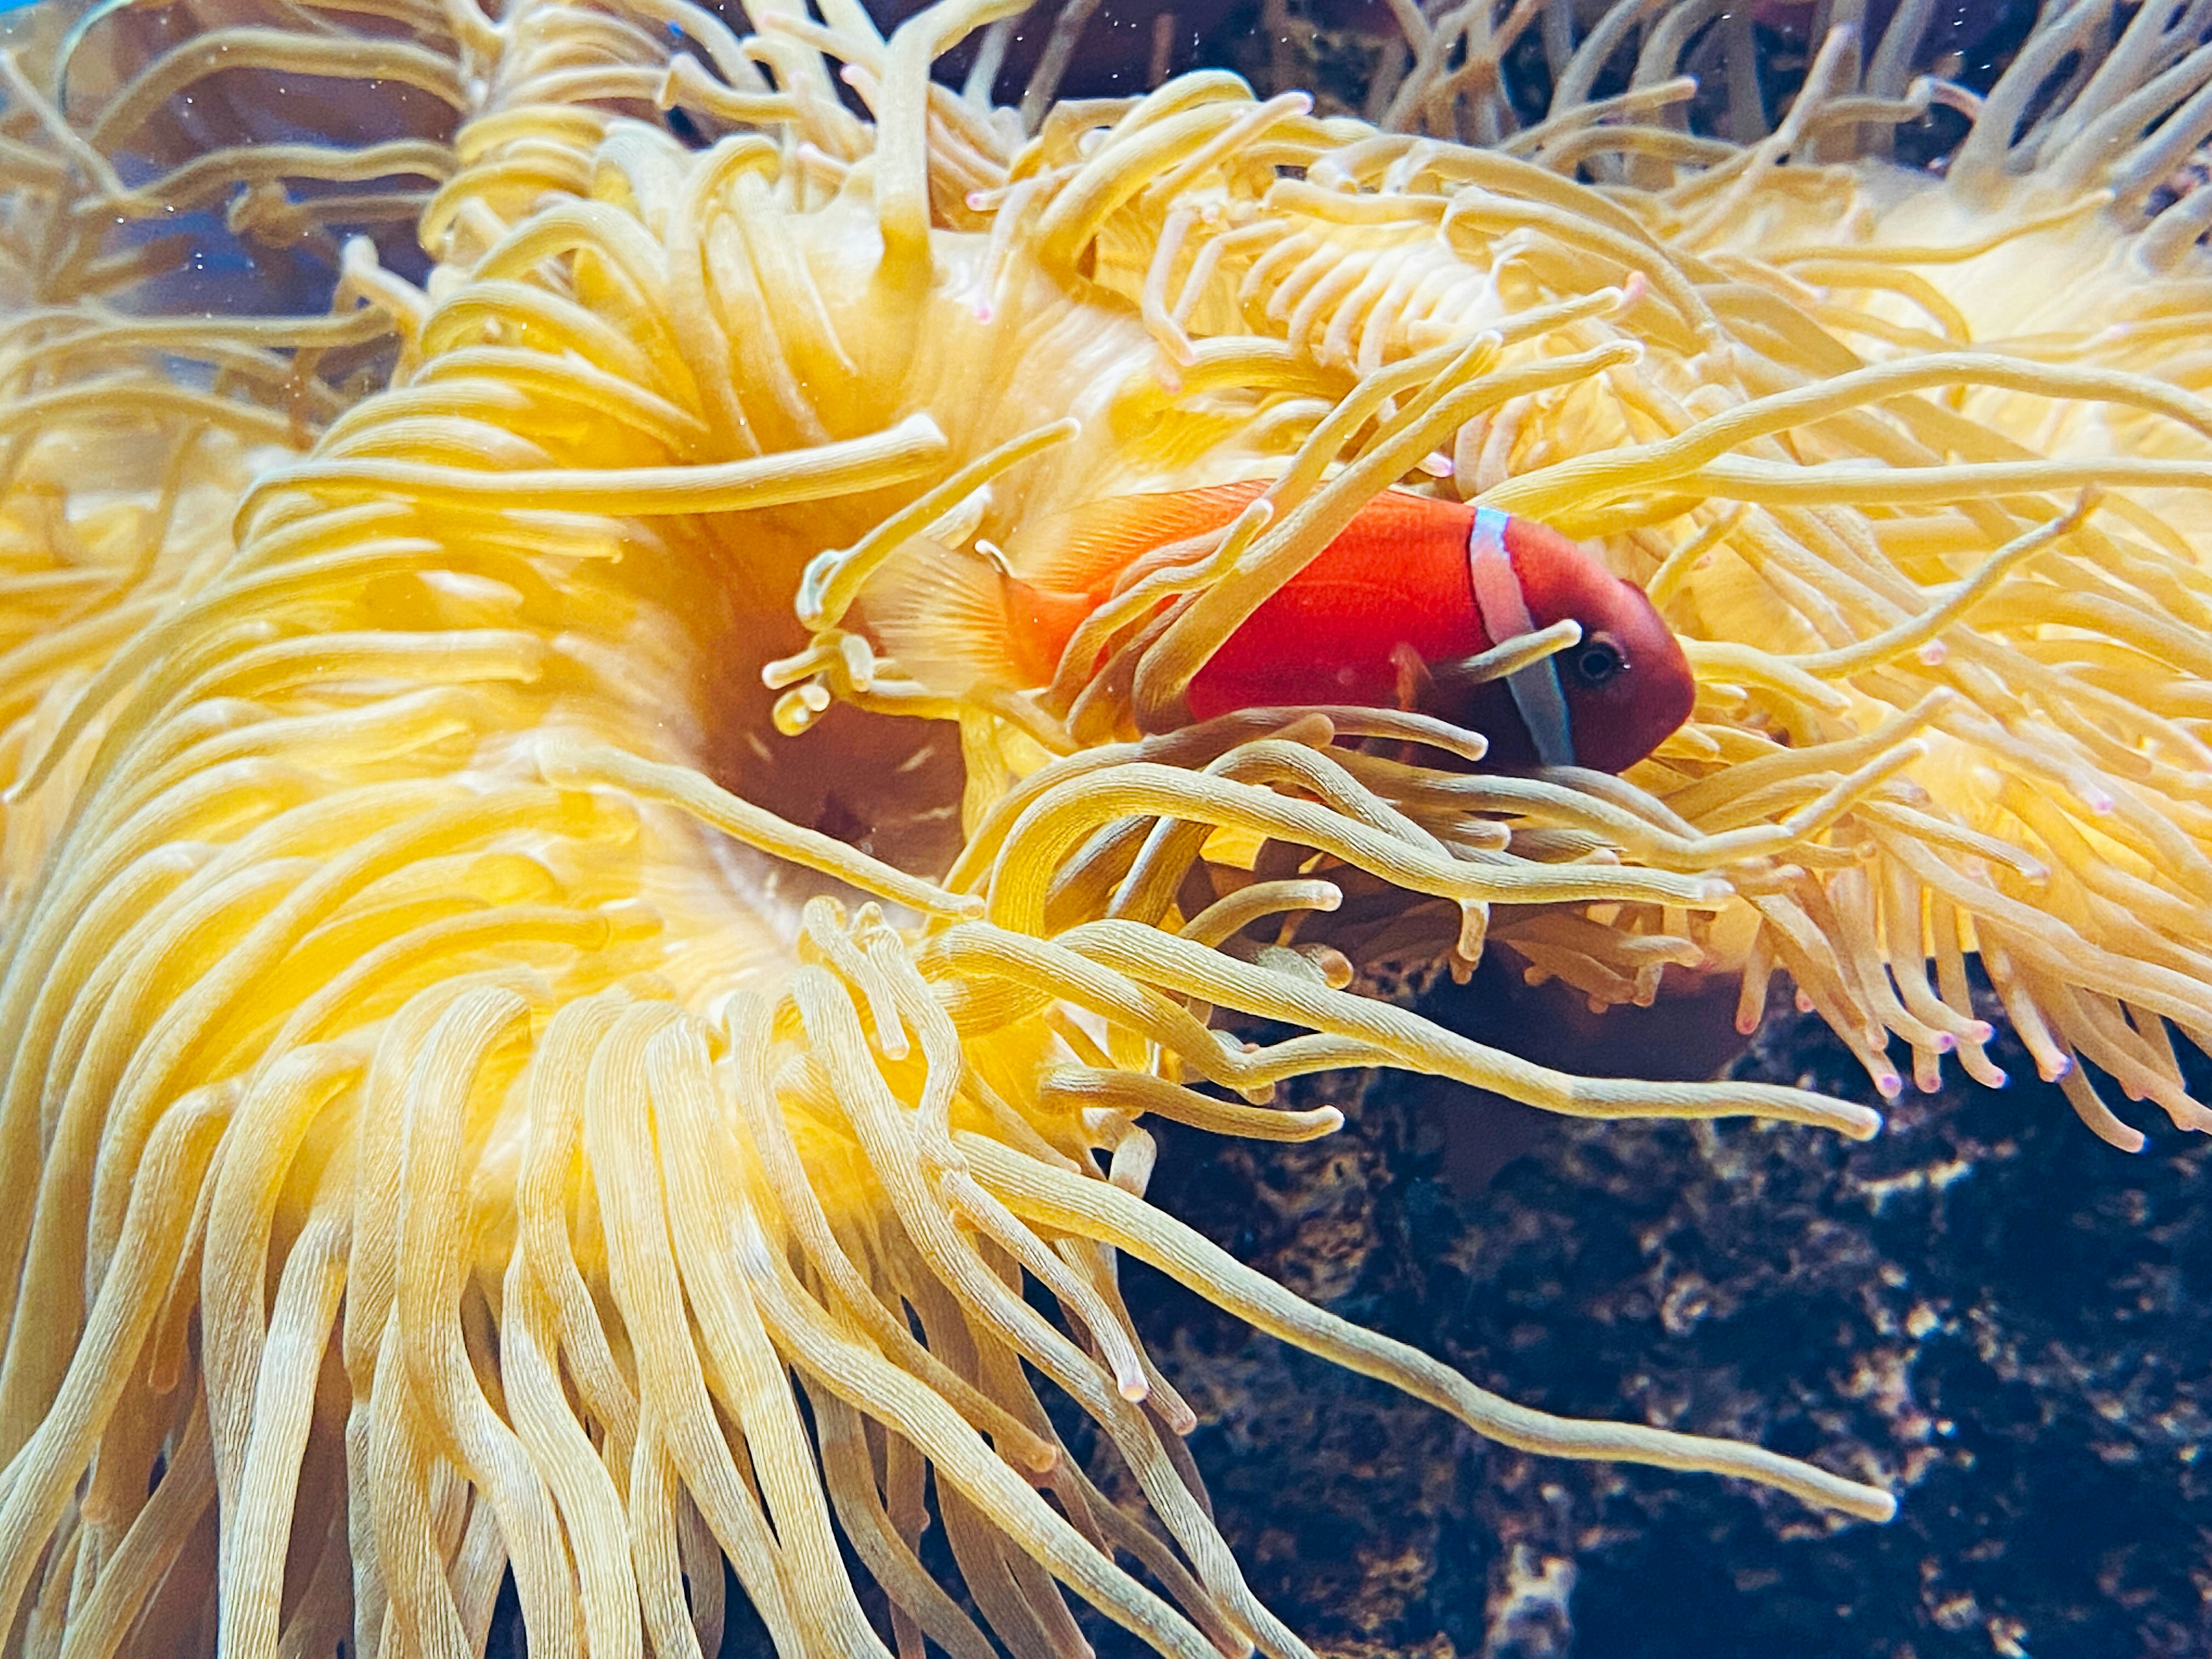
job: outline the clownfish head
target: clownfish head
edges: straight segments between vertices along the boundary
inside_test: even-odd
[[[1527,732],[1526,757],[1512,754],[1519,732],[1493,740],[1493,756],[1508,763],[1569,764],[1619,773],[1648,755],[1688,720],[1695,701],[1695,678],[1680,643],[1640,587],[1613,574],[1593,552],[1538,523],[1510,516],[1497,535],[1517,581],[1530,626],[1540,629],[1571,619],[1581,628],[1580,641],[1514,677],[1510,688]]]

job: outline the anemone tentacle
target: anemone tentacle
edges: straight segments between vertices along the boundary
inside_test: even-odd
[[[2156,196],[2207,116],[2197,12],[2076,6],[2029,41],[1942,180],[1883,169],[1886,135],[1950,94],[1903,79],[1918,43],[1832,41],[1778,129],[1739,96],[1731,146],[1678,129],[1680,69],[1743,35],[1620,6],[1577,47],[1564,4],[1423,20],[1385,131],[1215,73],[1024,116],[933,83],[933,60],[1007,9],[950,0],[884,37],[856,5],[760,6],[743,38],[689,3],[294,6],[160,27],[105,3],[0,52],[0,272],[14,278],[0,360],[0,1641],[9,1653],[226,1652],[480,1653],[507,1575],[544,1652],[712,1652],[725,1559],[783,1653],[881,1653],[831,1519],[884,1592],[898,1651],[1081,1653],[1066,1591],[1166,1654],[1307,1651],[1248,1589],[1180,1443],[1193,1421],[1121,1307],[1116,1253],[1152,1261],[1273,1334],[1398,1384],[1517,1447],[1731,1474],[1872,1519],[1894,1508],[1880,1486],[1738,1444],[1530,1412],[1273,1286],[1145,1204],[1151,1113],[1262,1139],[1326,1134],[1338,1120],[1277,1102],[1277,1085],[1340,1066],[1400,1066],[1580,1115],[1757,1115],[1866,1136],[1875,1115],[1794,1089],[1575,1079],[1469,1042],[1355,987],[1377,960],[1509,949],[1601,1002],[1650,999],[1669,964],[1741,972],[1753,1012],[1778,964],[1889,1084],[1888,1037],[1987,1073],[1963,961],[1978,951],[2024,1038],[2100,1133],[2127,1141],[2074,1057],[2198,1127],[2168,1036],[2212,1034],[2203,510],[2212,411],[2174,341],[2203,320],[2196,196]],[[1210,652],[1384,485],[1404,483],[1545,516],[1652,586],[1701,674],[1697,719],[1631,778],[1443,769],[1474,737],[1388,710],[1264,710],[1188,725],[1181,692]],[[1106,611],[1046,687],[966,697],[878,649],[867,607],[911,539],[1000,543],[1024,518],[1137,488],[1267,475],[1265,502]],[[780,756],[850,739],[895,778],[917,777],[951,723],[965,776],[896,823],[777,810]],[[179,211],[203,245],[272,253],[261,313],[182,325],[161,246],[106,229]],[[266,143],[281,76],[360,77],[321,144]],[[1145,1504],[1124,1513],[1060,1443],[1030,1371],[1090,1417]],[[1518,136],[1499,66],[1541,13],[1555,106]],[[2030,256],[2081,274],[2039,310],[2006,306],[1988,271]],[[933,1501],[969,1602],[921,1563]],[[318,257],[335,272],[332,313],[303,317]],[[1634,50],[1626,93],[1589,101],[1607,63]]]

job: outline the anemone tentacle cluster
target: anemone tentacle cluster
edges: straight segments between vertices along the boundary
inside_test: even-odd
[[[1728,875],[1741,897],[1710,921],[1648,910],[1502,918],[1498,934],[1542,977],[1563,977],[1600,1004],[1650,1000],[1668,963],[1741,971],[1747,1030],[1778,967],[1859,1054],[1885,1094],[1903,1088],[1888,1052],[1901,1039],[1923,1088],[1954,1050],[1978,1080],[2000,1082],[1969,1006],[1964,957],[1978,952],[2040,1067],[2106,1139],[2139,1147],[2077,1061],[2083,1058],[2189,1129],[2212,1123],[2184,1085],[2168,1033],[2212,1034],[2207,976],[2209,580],[2202,562],[2212,421],[2198,367],[2170,349],[2204,319],[2197,195],[2172,199],[2172,178],[2207,123],[2201,20],[2187,7],[2138,11],[2100,63],[2081,55],[2100,8],[2076,9],[2022,50],[1941,180],[1876,163],[1800,165],[1925,110],[1944,88],[1892,82],[1900,46],[1886,40],[1863,77],[1850,34],[1834,35],[1779,129],[1725,156],[1668,128],[1560,117],[1488,152],[1313,118],[1295,95],[1255,103],[1226,82],[1185,76],[1104,125],[1045,132],[1012,162],[994,238],[1030,248],[1048,273],[1120,295],[1152,336],[1157,355],[1121,385],[1115,431],[1182,434],[1171,412],[1220,422],[1206,453],[1273,452],[1275,517],[1144,581],[1072,646],[1044,695],[996,714],[1063,747],[1174,722],[1180,688],[1232,629],[1343,526],[1370,490],[1431,454],[1440,489],[1593,539],[1661,603],[1701,672],[1699,717],[1622,790],[1585,775],[1507,785],[1352,762],[1362,779],[1437,834],[1518,816],[1526,852],[1548,844]],[[1656,31],[1626,99],[1683,97]],[[999,538],[1035,505],[1020,495],[973,529]],[[2008,280],[2023,262],[2069,273],[2057,285]],[[2075,83],[2038,106],[2043,81],[2078,60]]]
[[[718,1646],[725,1560],[783,1653],[1083,1652],[1066,1591],[1170,1655],[1306,1652],[1245,1587],[1180,1439],[1193,1421],[1121,1308],[1115,1263],[1133,1254],[1274,1334],[1385,1378],[1512,1445],[1736,1475],[1875,1519],[1893,1507],[1878,1485],[1731,1443],[1526,1410],[1279,1288],[1146,1203],[1150,1113],[1226,1134],[1304,1139],[1341,1120],[1277,1102],[1278,1085],[1332,1067],[1403,1066],[1583,1115],[1760,1115],[1865,1136],[1873,1113],[1787,1088],[1577,1080],[1464,1040],[1353,986],[1375,959],[1504,945],[1602,1001],[1651,996],[1668,962],[1743,972],[1749,1007],[1778,964],[1885,1076],[1887,1035],[1979,1065],[1962,963],[1976,950],[2051,1070],[2079,1053],[2191,1124],[2166,1032],[2206,1033],[2203,573],[2193,552],[2212,416],[2164,343],[2202,316],[2193,196],[2143,218],[2200,120],[2202,19],[2149,7],[2055,104],[2033,100],[2063,54],[2032,41],[1941,185],[1857,160],[1941,89],[1887,84],[1912,47],[1827,53],[1778,131],[1732,147],[1670,126],[1693,6],[1652,25],[1627,94],[1586,100],[1626,24],[1559,62],[1558,113],[1498,151],[1376,129],[1201,73],[1135,100],[1011,112],[932,81],[937,58],[979,28],[991,63],[1009,6],[948,0],[884,38],[850,0],[758,6],[744,35],[688,3],[133,6],[27,13],[0,67],[0,1644],[20,1654],[478,1653],[510,1572],[533,1649],[673,1657]],[[1594,541],[1667,605],[1702,673],[1698,720],[1632,778],[1471,774],[1475,737],[1389,710],[1269,710],[1188,725],[1180,693],[1210,651],[1382,487],[1407,481],[1538,514]],[[963,700],[871,644],[866,607],[916,536],[963,547],[1073,502],[1233,473],[1278,479],[1253,511],[1107,608],[1045,689]],[[830,741],[855,704],[902,779],[952,721],[966,770],[949,866],[764,805],[777,756]],[[2043,315],[1994,315],[1972,273],[2024,245],[2084,273]],[[1061,1445],[1032,1376],[1091,1417],[1147,1508],[1118,1509]],[[278,101],[297,78],[336,87],[311,137]],[[847,1575],[832,1518],[890,1609],[876,1631]],[[964,1600],[921,1565],[925,1525],[943,1526]],[[1216,1009],[1292,1031],[1249,1043],[1210,1021]],[[253,303],[192,316],[196,276]],[[1430,125],[1473,81],[1406,103]]]

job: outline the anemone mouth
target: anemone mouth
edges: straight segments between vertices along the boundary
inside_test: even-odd
[[[762,672],[770,662],[798,653],[807,641],[804,629],[787,616],[780,629],[752,608],[731,605],[700,653],[701,706],[708,712],[695,763],[703,775],[781,817],[823,834],[914,875],[941,876],[957,857],[962,842],[961,805],[965,776],[957,723],[900,719],[847,707],[827,708],[798,742],[780,732],[775,718],[776,693],[763,684]]]
[[[1306,1651],[1249,1593],[1180,1446],[1190,1416],[1127,1326],[1113,1262],[1134,1255],[1272,1334],[1396,1384],[1514,1446],[1729,1474],[1870,1519],[1894,1508],[1880,1489],[1753,1448],[1527,1411],[1287,1293],[1146,1204],[1152,1115],[1254,1138],[1311,1139],[1340,1120],[1277,1103],[1277,1085],[1344,1066],[1403,1066],[1580,1116],[1756,1115],[1865,1136],[1875,1115],[1789,1088],[1577,1079],[1458,1037],[1347,984],[1440,921],[1463,967],[1492,939],[1600,1002],[1646,1000],[1665,964],[1730,961],[1759,997],[1779,963],[1887,1081],[1888,1036],[1982,1063],[1960,961],[1978,948],[2040,1054],[2088,1057],[2191,1122],[2166,1032],[2203,1032],[2202,745],[2200,651],[2149,614],[2207,607],[2187,538],[2212,412],[2146,362],[2202,302],[2185,281],[2131,295],[2145,333],[1976,344],[1960,301],[1869,267],[1970,265],[2013,242],[2078,248],[2094,203],[2002,183],[2022,142],[2060,179],[2197,94],[2195,58],[2145,9],[2045,130],[2009,92],[1960,158],[2011,214],[1986,245],[1947,240],[1940,193],[1877,214],[1846,171],[1790,169],[1800,147],[1897,114],[1832,46],[1778,132],[1728,157],[1576,101],[1528,159],[1336,125],[1213,75],[1035,123],[931,87],[928,65],[990,9],[933,9],[896,35],[776,13],[742,42],[701,11],[392,6],[400,30],[225,24],[244,70],[332,58],[451,90],[469,112],[415,218],[436,263],[419,286],[358,241],[336,246],[337,315],[170,324],[86,302],[8,331],[7,816],[0,854],[0,1241],[13,1286],[0,1370],[0,1621],[25,1650],[161,1651],[182,1617],[222,1650],[480,1651],[503,1574],[549,1651],[682,1654],[714,1646],[724,1558],[786,1653],[879,1653],[831,1521],[884,1591],[900,1651],[1081,1653],[1065,1589],[1168,1654]],[[1177,699],[1207,653],[1385,483],[1425,479],[1600,538],[1692,638],[1699,718],[1637,776],[1487,777],[1421,763],[1468,735],[1391,711],[1283,708],[1186,724]],[[846,622],[899,548],[1232,455],[1277,476],[1260,507],[1101,623],[1038,697],[963,696],[881,655]],[[205,76],[205,42],[155,43],[97,112],[62,107],[8,55],[6,255],[43,297],[141,289],[161,261],[83,228],[163,186],[126,184],[86,134]],[[1148,1507],[1116,1509],[1057,1443],[1035,1376],[1095,1421]],[[410,133],[291,161],[318,179],[432,166]],[[916,1556],[933,1498],[971,1604],[957,1604]],[[260,197],[239,234],[344,222],[317,191],[303,216]],[[2186,216],[2136,234],[2132,253],[2189,263]],[[714,128],[699,148],[644,116],[671,100]],[[2108,176],[2151,173],[2177,135],[2160,128]],[[1483,672],[1510,674],[1565,635],[1502,647]],[[344,371],[389,340],[395,368],[374,390]],[[1250,1046],[1207,1023],[1215,1010],[1269,1022]],[[1620,156],[1609,194],[1567,175]]]

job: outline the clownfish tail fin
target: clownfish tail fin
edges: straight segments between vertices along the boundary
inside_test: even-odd
[[[1019,686],[1025,683],[1022,660],[1010,627],[1009,586],[1019,586],[995,550],[969,552],[920,537],[904,545],[871,580],[862,611],[869,630],[901,670],[936,693],[958,697],[982,685]]]

